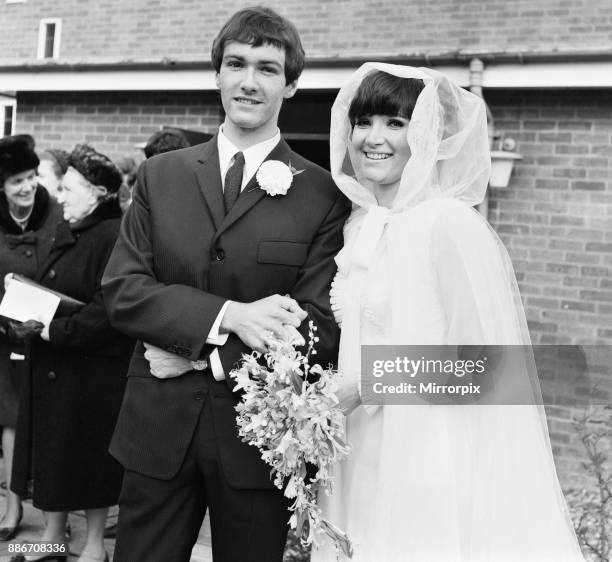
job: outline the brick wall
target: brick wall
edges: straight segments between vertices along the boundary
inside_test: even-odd
[[[491,190],[489,219],[507,247],[517,271],[532,335],[536,344],[612,344],[612,279],[610,275],[612,263],[612,102],[608,91],[542,91],[486,92],[485,96],[492,108],[496,128],[517,141],[517,151],[523,155],[523,160],[517,163],[508,190]]]
[[[584,372],[588,373],[591,382],[598,381],[597,396],[612,403],[612,347],[612,234],[612,101],[608,91],[492,91],[484,92],[494,115],[496,128],[517,141],[517,151],[523,155],[523,160],[517,163],[508,188],[490,190],[489,219],[508,249],[517,273],[533,342],[545,344],[577,344],[585,347],[565,348],[566,352],[575,355],[567,373],[557,368],[541,371],[543,392],[548,403],[547,411],[552,443],[560,478],[566,487],[582,482],[584,449],[573,428],[572,419],[584,415],[586,402]]]
[[[19,93],[17,99],[17,132],[34,134],[38,147],[72,149],[76,143],[86,142],[112,158],[135,154],[134,144],[145,142],[153,133],[165,125],[197,130],[206,132],[215,130],[221,119],[221,111],[217,94],[198,92],[173,92],[169,94],[161,92],[116,92],[106,93],[94,92],[48,93]]]
[[[466,50],[489,52],[525,50],[568,51],[602,47],[612,42],[612,7],[609,0],[390,0],[375,2],[368,0],[338,0],[331,2],[316,0],[268,0],[266,4],[292,19],[301,33],[308,57],[357,56],[372,58],[381,56]],[[231,0],[221,3],[211,0],[169,0],[162,2],[147,0],[103,0],[99,1],[55,0],[28,0],[22,4],[0,3],[0,64],[19,64],[36,59],[39,19],[45,17],[62,17],[61,62],[148,60],[160,60],[166,57],[179,60],[208,60],[212,40],[229,14],[253,2]]]

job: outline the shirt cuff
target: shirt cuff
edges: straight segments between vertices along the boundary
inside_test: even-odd
[[[209,362],[212,373],[215,380],[220,381],[225,380],[225,375],[219,354],[217,349],[214,349],[209,356]]]
[[[228,299],[223,305],[215,320],[207,337],[206,343],[219,346],[223,346],[226,342],[230,333],[219,333],[220,325],[230,301]]]

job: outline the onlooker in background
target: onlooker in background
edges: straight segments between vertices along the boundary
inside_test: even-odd
[[[118,191],[118,203],[122,213],[124,214],[128,209],[131,204],[132,200],[132,193],[130,188],[124,183],[122,183]]]
[[[100,286],[101,277],[115,242],[121,219],[116,193],[122,182],[121,173],[108,158],[87,145],[78,145],[70,155],[69,166],[58,195],[66,221],[59,226],[48,260],[42,265],[35,279],[43,285],[87,304],[70,314],[59,309],[49,325],[33,329],[29,335],[31,366],[24,383],[18,419],[12,489],[22,495],[31,471],[34,479],[33,505],[46,512],[46,526],[41,540],[53,543],[63,542],[67,511],[85,510],[87,519],[86,544],[79,558],[79,562],[101,562],[108,559],[103,542],[104,524],[109,506],[117,503],[123,469],[108,453],[108,447],[123,395],[126,373],[132,349],[132,341],[114,330],[109,324]]]
[[[138,167],[135,161],[132,157],[122,157],[115,162],[122,175],[123,182],[118,191],[118,197],[119,205],[123,213],[125,213],[131,204],[132,198],[132,189],[136,181],[136,176]]]
[[[190,145],[183,135],[178,132],[169,130],[161,130],[153,134],[149,139],[144,149],[145,155],[147,159],[159,154],[176,150],[189,147]]]
[[[57,223],[61,221],[61,209],[44,189],[37,189],[36,169],[39,164],[39,160],[29,139],[20,136],[0,138],[0,293],[3,287],[2,280],[7,273],[14,272],[30,277],[34,277],[40,265],[48,255]],[[12,466],[18,402],[18,389],[23,369],[23,360],[10,360],[12,352],[14,358],[23,357],[23,346],[9,341],[6,329],[0,328],[0,424],[3,428],[2,438],[8,494],[6,512],[0,522],[0,541],[10,541],[16,534],[22,515],[21,497],[10,491],[10,479]]]
[[[127,157],[122,157],[116,160],[116,165],[122,175],[123,181],[124,184],[131,188],[133,187],[136,181],[137,173],[138,166],[136,162],[133,157],[125,156]]]
[[[62,179],[68,168],[68,153],[60,149],[49,149],[39,154],[40,162],[38,168],[38,183],[46,189],[52,197],[57,198],[57,191],[61,183]]]

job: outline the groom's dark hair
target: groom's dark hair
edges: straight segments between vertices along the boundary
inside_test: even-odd
[[[225,44],[232,41],[249,44],[255,47],[271,45],[285,51],[285,65],[284,69],[286,84],[291,84],[298,79],[304,69],[305,55],[298,31],[292,23],[269,8],[261,6],[256,6],[243,9],[233,14],[223,27],[213,42],[211,56],[214,69],[218,73],[221,67]]]

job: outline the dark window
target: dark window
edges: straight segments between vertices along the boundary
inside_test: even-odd
[[[56,23],[47,23],[45,26],[45,39],[44,58],[53,58],[54,51]]]
[[[13,115],[13,107],[9,105],[5,107],[4,118],[3,135],[6,136],[11,135],[12,131]]]
[[[291,148],[303,156],[325,168],[330,170],[329,151],[329,135],[331,108],[337,91],[306,91],[298,91],[294,97],[283,104],[279,118],[279,127]]]

